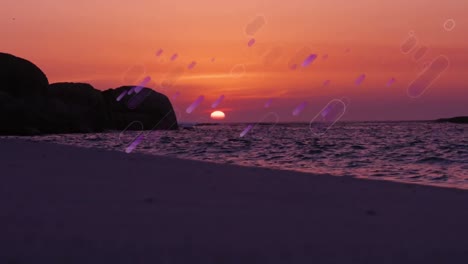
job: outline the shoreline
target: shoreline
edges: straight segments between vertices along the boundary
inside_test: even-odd
[[[468,194],[466,190],[396,182],[304,173],[294,171],[221,164],[136,153],[129,154],[102,149],[87,148],[17,139],[0,139],[3,184],[0,187],[0,203],[2,215],[0,222],[1,263],[82,263],[248,263],[439,263],[443,262],[462,263],[468,260]]]
[[[436,182],[436,183],[416,181],[412,182],[405,179],[399,179],[386,176],[380,177],[364,177],[357,175],[346,175],[346,176],[327,173],[312,172],[305,169],[272,168],[265,166],[256,166],[234,163],[217,162],[212,160],[208,161],[195,158],[189,158],[182,156],[171,156],[162,154],[160,155],[152,153],[145,153],[132,151],[131,153],[125,153],[125,146],[121,151],[113,149],[102,148],[93,146],[88,146],[73,144],[58,143],[51,141],[42,141],[20,136],[0,136],[0,140],[20,140],[30,142],[52,144],[75,147],[79,148],[97,150],[101,151],[102,150],[112,152],[117,152],[124,153],[127,155],[135,155],[135,154],[174,159],[179,160],[185,160],[201,162],[207,164],[214,164],[231,166],[235,166],[254,169],[258,168],[276,171],[280,171],[295,172],[310,175],[316,175],[351,178],[363,180],[378,181],[385,181],[411,185],[432,186],[430,187],[444,188],[468,191],[468,187],[460,187],[450,183]],[[106,133],[115,133],[119,131],[110,131]],[[70,135],[68,134],[57,134],[60,135]],[[85,134],[79,133],[85,135]]]

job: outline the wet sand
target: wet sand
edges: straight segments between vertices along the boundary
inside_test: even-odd
[[[83,148],[13,139],[0,139],[0,263],[12,264],[37,263],[133,263],[243,263],[380,263],[426,263],[468,263],[468,191],[383,181],[378,181],[208,163],[164,157]]]

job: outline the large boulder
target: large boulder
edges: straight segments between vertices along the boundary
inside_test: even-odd
[[[4,92],[15,97],[33,99],[43,98],[47,95],[48,80],[45,74],[34,64],[27,60],[5,53],[0,53],[0,91]]]
[[[5,53],[0,53],[0,134],[15,135],[32,135],[40,133],[45,128],[50,127],[52,122],[46,113],[47,105],[47,94],[48,80],[45,74],[34,64],[24,59]]]
[[[0,90],[0,135],[34,135],[40,132],[39,128],[40,124],[37,117],[38,111],[34,109],[34,105],[29,104],[26,100],[19,98],[13,96]]]
[[[55,117],[59,122],[59,129],[68,133],[73,132],[85,133],[88,132],[101,132],[107,128],[109,119],[107,113],[106,104],[101,92],[89,84],[85,83],[55,83],[50,85],[48,89],[49,107],[51,115]]]
[[[177,120],[171,104],[167,97],[148,88],[139,88],[135,92],[135,87],[127,86],[102,92],[95,89],[90,84],[80,83],[57,83],[49,85],[46,75],[34,64],[24,59],[5,53],[0,53],[0,135],[29,135],[59,133],[77,133],[100,132],[106,129],[113,129],[120,130],[126,128],[132,121],[139,121],[144,125],[144,129],[177,129]],[[117,101],[118,96],[124,91],[130,91],[134,92]],[[138,125],[132,128],[140,129]]]
[[[173,130],[178,128],[176,116],[171,103],[167,96],[148,88],[144,88],[136,90],[134,86],[123,86],[118,88],[104,91],[103,94],[107,104],[110,121],[109,129],[121,130],[128,128],[129,130],[134,129],[142,129],[138,126],[127,126],[134,121],[142,122],[144,130],[157,129]]]

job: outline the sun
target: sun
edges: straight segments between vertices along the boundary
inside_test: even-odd
[[[221,120],[225,118],[225,114],[221,111],[215,111],[211,113],[211,118],[215,120]]]

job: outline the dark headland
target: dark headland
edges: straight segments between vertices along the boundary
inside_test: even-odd
[[[446,122],[451,123],[464,124],[468,124],[468,116],[461,116],[457,117],[449,118],[437,119],[436,122],[442,123]]]
[[[89,84],[67,82],[50,84],[46,75],[42,70],[30,61],[5,53],[0,53],[0,123],[0,135],[33,135],[63,133],[84,133],[101,132],[107,130],[124,130],[132,121],[139,121],[139,125],[130,127],[129,129],[154,129],[178,129],[176,117],[172,105],[167,96],[145,87],[138,93],[132,90],[134,84],[104,91],[99,91]],[[116,99],[123,95],[119,101]]]

